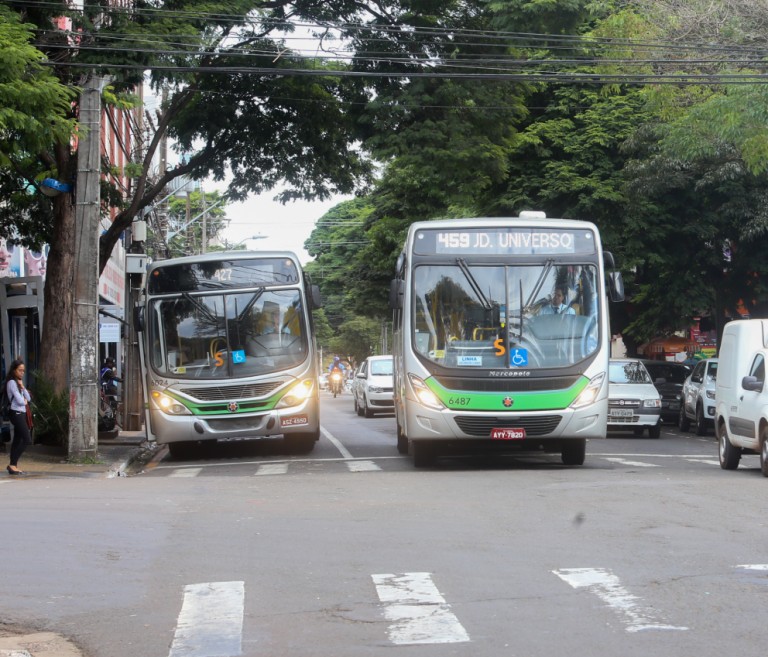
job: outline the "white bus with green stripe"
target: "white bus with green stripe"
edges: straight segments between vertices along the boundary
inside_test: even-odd
[[[157,262],[149,267],[137,326],[143,370],[147,430],[150,438],[168,446],[173,456],[184,456],[191,445],[204,441],[227,441],[235,439],[283,438],[289,448],[310,451],[319,437],[318,362],[310,310],[320,305],[318,288],[310,285],[295,254],[288,252],[218,252]]]
[[[607,300],[623,300],[623,284],[610,253],[603,252],[598,229],[590,222],[550,219],[540,212],[527,212],[515,218],[478,218],[415,222],[410,227],[390,291],[394,325],[394,391],[398,451],[411,454],[417,467],[431,464],[438,456],[477,450],[558,452],[566,465],[583,465],[587,439],[606,438],[610,336]]]

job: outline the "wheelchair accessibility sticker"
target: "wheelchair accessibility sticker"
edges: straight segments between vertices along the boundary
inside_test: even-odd
[[[528,354],[527,349],[515,348],[510,351],[510,367],[528,367]]]
[[[246,355],[244,350],[232,350],[232,361],[234,364],[245,363],[246,361]]]

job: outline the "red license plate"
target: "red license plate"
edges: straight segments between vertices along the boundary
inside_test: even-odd
[[[304,415],[298,415],[296,416],[292,416],[281,418],[281,427],[299,426],[308,424],[308,416]]]
[[[520,440],[526,438],[526,433],[524,428],[493,428],[491,431],[491,438],[499,440]]]

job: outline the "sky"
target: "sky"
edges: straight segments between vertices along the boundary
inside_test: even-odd
[[[253,195],[247,201],[227,204],[226,214],[231,220],[228,227],[219,235],[231,245],[245,239],[247,248],[254,250],[287,250],[295,252],[303,266],[312,259],[302,245],[310,236],[317,222],[328,211],[351,196],[336,196],[326,201],[294,201],[284,205],[272,200],[277,192],[275,190],[259,195]],[[264,237],[253,240],[247,239],[257,234]],[[204,183],[204,188],[210,186]]]

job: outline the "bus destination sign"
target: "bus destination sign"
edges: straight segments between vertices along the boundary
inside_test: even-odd
[[[498,228],[453,230],[439,229],[422,229],[415,234],[414,252],[423,255],[453,254],[458,255],[587,255],[595,253],[595,238],[590,230],[566,230],[514,227],[516,228]]]

